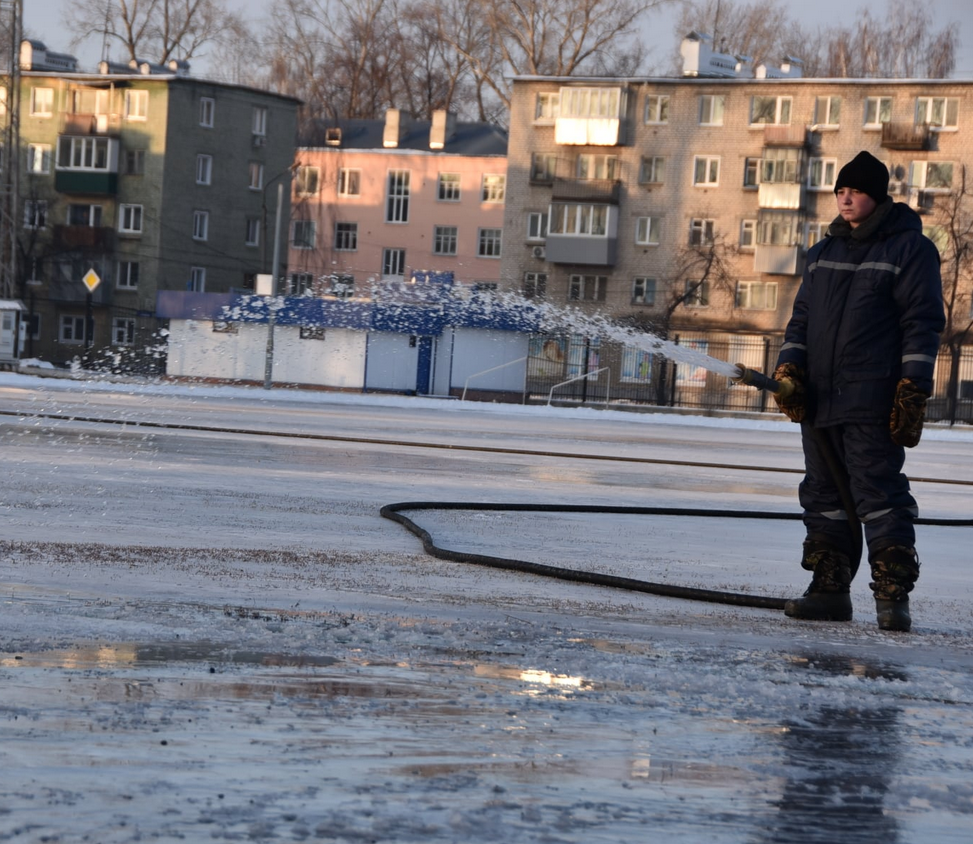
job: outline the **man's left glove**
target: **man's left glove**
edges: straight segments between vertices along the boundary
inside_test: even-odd
[[[928,394],[922,390],[910,378],[902,378],[897,385],[890,420],[890,433],[892,441],[896,444],[908,448],[914,447],[920,442]]]
[[[805,376],[802,370],[796,365],[792,363],[780,363],[775,370],[772,377],[780,384],[779,390],[772,395],[780,410],[793,421],[799,423],[804,421],[806,414],[804,380]]]

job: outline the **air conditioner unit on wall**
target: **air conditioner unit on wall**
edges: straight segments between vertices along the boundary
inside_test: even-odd
[[[532,249],[532,255],[534,258],[544,260],[546,257],[546,248],[543,246],[533,246]]]

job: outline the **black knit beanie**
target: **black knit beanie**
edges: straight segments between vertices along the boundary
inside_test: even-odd
[[[846,164],[839,172],[834,189],[835,193],[843,187],[849,187],[865,193],[878,203],[884,201],[888,194],[889,172],[885,165],[867,151],[861,151],[854,159]]]

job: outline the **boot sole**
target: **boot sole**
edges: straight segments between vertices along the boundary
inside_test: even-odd
[[[785,616],[801,620],[822,621],[838,621],[843,622],[852,621],[853,613],[849,597],[847,601],[847,606],[842,605],[828,608],[820,606],[815,606],[813,602],[809,603],[807,598],[797,599],[786,601],[784,607]]]

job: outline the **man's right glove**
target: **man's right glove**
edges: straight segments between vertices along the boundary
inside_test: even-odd
[[[804,373],[795,363],[782,363],[777,366],[772,376],[780,385],[779,390],[773,394],[774,399],[781,411],[793,421],[799,423],[804,421],[806,413],[805,400]]]
[[[909,448],[915,447],[919,443],[922,431],[927,399],[927,394],[923,391],[909,378],[902,378],[897,385],[890,420],[890,435],[895,444]]]

